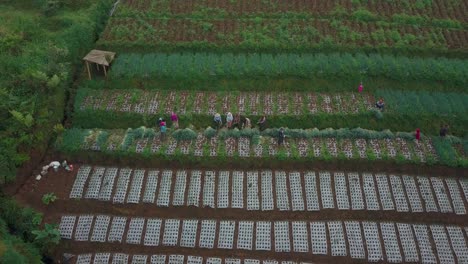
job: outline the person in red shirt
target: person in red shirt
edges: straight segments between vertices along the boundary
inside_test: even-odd
[[[171,120],[173,125],[175,129],[178,129],[179,127],[178,121],[178,117],[176,113],[173,111],[171,114]]]
[[[362,82],[361,82],[358,88],[358,92],[360,93],[363,92],[363,86]]]
[[[419,142],[420,138],[420,130],[418,127],[416,130],[415,136],[416,140],[418,140]]]

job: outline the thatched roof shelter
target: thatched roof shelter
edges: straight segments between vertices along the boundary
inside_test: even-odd
[[[107,71],[106,67],[109,67],[112,61],[114,60],[116,53],[108,51],[96,50],[92,50],[82,59],[85,61],[88,73],[88,76],[91,81],[91,74],[89,66],[89,63],[95,63],[99,71],[99,65],[103,66],[104,72],[106,77],[107,75]]]

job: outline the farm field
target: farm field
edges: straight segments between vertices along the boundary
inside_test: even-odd
[[[52,69],[71,68],[69,85],[62,91],[64,116],[46,132],[36,131],[35,137],[50,141],[42,158],[32,159],[22,180],[7,191],[16,201],[40,213],[40,217],[0,205],[0,235],[5,227],[37,244],[45,263],[100,264],[243,264],[368,263],[468,263],[468,23],[468,2],[459,0],[351,0],[120,0],[96,0],[108,16],[101,24],[92,25],[94,41],[88,48],[116,52],[92,61],[76,61],[46,66]],[[18,83],[40,81],[50,88],[63,76],[29,72]],[[33,131],[35,116],[12,111],[7,107],[15,122]],[[49,47],[50,56],[69,52]],[[53,161],[65,161],[69,164],[45,166]],[[62,13],[58,11],[50,16],[52,24]],[[22,230],[23,226],[40,228],[28,233]],[[27,138],[19,131],[18,140]],[[58,1],[68,8],[72,3]],[[0,264],[3,259],[0,239]]]
[[[347,49],[371,49],[407,51],[411,50],[441,52],[451,51],[466,53],[466,18],[462,15],[467,8],[465,1],[406,1],[369,3],[368,1],[324,1],[227,1],[186,1],[182,2],[162,1],[151,2],[145,1],[127,1],[109,22],[110,26],[105,30],[99,44],[105,47],[139,49],[164,48],[168,49],[181,48],[246,50],[250,49],[261,50],[317,50],[334,48]]]
[[[59,223],[63,249],[76,256],[75,263],[162,263],[249,263],[281,263],[306,261],[331,262],[382,262],[463,263],[466,259],[466,207],[468,203],[468,183],[465,178],[456,177],[389,174],[377,172],[294,170],[221,170],[154,168],[108,167],[83,164],[78,166],[72,176],[66,173],[51,173],[48,177],[61,185],[60,191],[45,182],[38,183],[31,182],[21,189],[21,197],[33,204],[39,194],[33,190],[55,191],[59,199],[49,213],[48,218]]]
[[[96,45],[119,53],[106,78],[81,82],[73,100],[71,127],[58,137],[55,148],[57,155],[81,162],[79,169],[66,179],[66,188],[56,191],[60,198],[50,216],[58,224],[63,240],[59,252],[73,254],[75,263],[328,263],[334,261],[349,263],[381,262],[462,263],[467,257],[466,209],[468,188],[466,180],[468,112],[466,52],[466,18],[459,14],[467,4],[434,0],[431,4],[414,1],[393,3],[328,1],[124,1],[114,12]],[[229,112],[251,119],[252,128],[227,128],[225,115]],[[450,124],[450,136],[439,138],[438,133],[441,124]],[[167,133],[162,134],[156,123],[159,117],[167,118]],[[374,103],[382,97],[386,103],[384,112],[377,110]],[[223,127],[217,129],[212,116],[221,113]],[[180,129],[169,118],[172,112],[178,113]],[[279,146],[277,133],[284,127],[285,141]],[[256,123],[264,115],[268,125],[263,129]],[[421,140],[414,140],[416,127],[423,132]],[[25,189],[24,199],[34,199]],[[364,92],[356,89],[364,81]]]

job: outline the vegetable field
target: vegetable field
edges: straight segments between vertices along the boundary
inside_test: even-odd
[[[260,53],[236,54],[228,53],[224,54],[210,53],[157,53],[139,54],[131,53],[121,55],[114,65],[111,75],[115,78],[134,78],[149,79],[153,78],[196,79],[209,79],[223,77],[235,78],[258,77],[287,77],[312,78],[316,77],[337,78],[366,78],[379,76],[391,79],[404,81],[421,80],[442,81],[446,83],[460,85],[468,83],[468,60],[439,58],[410,58],[406,57],[375,54],[368,55],[364,54],[335,53],[331,54],[293,54],[289,53],[269,54]]]
[[[217,112],[226,113],[230,111],[244,115],[255,116],[265,115],[269,116],[276,115],[291,115],[318,114],[322,113],[331,114],[355,114],[365,112],[373,108],[374,97],[370,94],[346,93],[336,94],[314,93],[303,93],[297,92],[293,93],[243,92],[199,92],[187,90],[178,92],[170,91],[160,91],[142,92],[138,90],[118,91],[120,90],[109,91],[89,90],[81,89],[77,98],[83,101],[77,103],[77,111],[90,110],[96,110],[122,112],[130,112],[144,114],[170,114],[173,110],[183,115],[192,114],[213,115]],[[466,112],[462,108],[460,112]]]
[[[41,199],[54,204],[47,207],[46,218],[58,222],[62,240],[54,253],[56,259],[70,258],[71,263],[196,264],[395,263],[468,263],[466,216],[468,205],[468,34],[468,1],[446,0],[120,0],[116,4],[106,26],[95,44],[95,49],[116,52],[116,56],[104,73],[100,67],[84,67],[67,94],[69,100],[64,127],[54,127],[56,137],[48,157],[74,163],[74,171],[51,171],[40,181],[32,179],[19,189],[24,202],[44,209]]]
[[[443,53],[448,51],[466,54],[467,20],[463,13],[466,9],[466,3],[462,1],[405,1],[389,2],[331,1],[261,1],[227,1],[187,1],[175,4],[170,1],[127,1],[110,21],[100,41],[100,45],[124,50],[129,49],[147,50],[154,48],[172,49],[177,48],[194,49],[241,50],[282,50],[301,51],[342,49],[347,50],[358,49],[362,50],[438,52]]]
[[[205,10],[216,14],[216,11],[227,16],[232,16],[236,17],[244,15],[255,14],[261,14],[272,15],[280,13],[290,13],[313,14],[319,16],[325,16],[331,13],[335,10],[342,10],[346,11],[344,15],[348,14],[357,9],[365,9],[384,17],[391,17],[397,14],[402,14],[416,16],[427,16],[439,19],[448,19],[459,20],[462,22],[468,22],[468,18],[464,14],[468,7],[465,1],[451,0],[447,1],[441,0],[419,1],[413,0],[391,1],[368,1],[364,0],[352,1],[339,0],[321,1],[307,1],[295,0],[289,1],[277,0],[189,0],[180,2],[166,1],[128,0],[120,12],[120,16],[125,16],[133,11],[148,14],[182,15],[191,14],[197,14],[201,13]]]

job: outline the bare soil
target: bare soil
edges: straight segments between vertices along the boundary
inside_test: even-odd
[[[166,219],[172,218],[181,219],[189,219],[242,220],[251,220],[255,221],[264,220],[273,221],[277,220],[288,221],[345,220],[368,221],[392,221],[392,222],[453,224],[463,226],[468,222],[468,217],[451,214],[433,213],[403,213],[392,211],[343,211],[335,209],[323,209],[318,212],[266,211],[249,211],[241,209],[219,209],[191,207],[172,207],[164,208],[158,207],[154,204],[114,204],[108,202],[84,199],[80,200],[72,200],[68,198],[80,164],[75,164],[75,172],[69,173],[62,170],[56,173],[51,171],[41,180],[37,181],[31,176],[14,197],[23,204],[34,208],[44,213],[44,222],[51,223],[58,223],[62,215],[98,214],[119,215],[130,217],[136,216],[149,218],[154,217]],[[108,243],[82,242],[63,240],[54,253],[55,258],[58,263],[63,253],[70,253],[74,254],[98,252],[108,252],[132,254],[181,254],[208,257],[225,257],[284,260],[305,261],[312,261],[318,263],[327,263],[331,261],[342,263],[366,263],[349,257],[335,257],[296,253],[276,253],[269,251],[251,251],[235,249],[231,250],[170,247],[163,246],[151,247],[121,243]],[[42,194],[54,192],[59,199],[48,206],[43,205],[41,201]],[[391,173],[399,173],[388,167],[366,168],[370,171],[377,171]],[[324,169],[336,171],[337,167],[323,166],[312,166],[306,169]],[[282,171],[290,169],[298,171],[298,168],[290,167],[281,167]],[[440,173],[439,176],[448,176],[449,174],[436,169]],[[400,165],[398,171],[405,170]],[[229,169],[225,167],[221,169]]]

